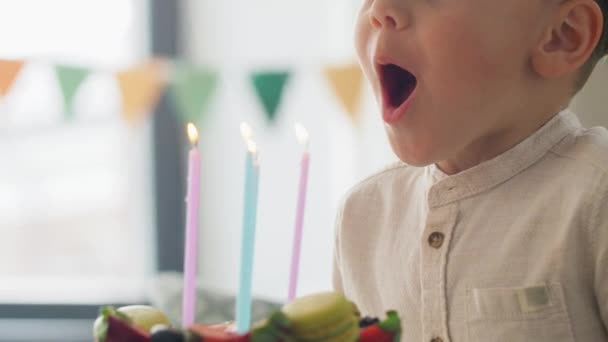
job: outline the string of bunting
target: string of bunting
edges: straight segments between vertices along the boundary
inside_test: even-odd
[[[206,114],[215,94],[221,76],[210,67],[201,67],[184,62],[161,59],[152,59],[128,69],[112,71],[121,95],[123,119],[132,125],[144,119],[147,114],[152,112],[163,92],[167,90],[181,122],[200,122]],[[363,83],[362,73],[358,65],[351,64],[324,67],[323,73],[337,100],[337,103],[355,124],[358,122]],[[270,125],[277,120],[286,88],[293,76],[291,70],[280,70],[257,70],[250,73],[249,78],[252,88],[260,102],[260,108]],[[80,87],[95,70],[79,66],[59,64],[53,66],[62,95],[66,122],[75,120],[74,101]],[[7,95],[27,61],[0,59],[0,98]]]

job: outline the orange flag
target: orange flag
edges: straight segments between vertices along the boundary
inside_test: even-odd
[[[362,72],[359,66],[355,64],[349,64],[351,65],[333,66],[325,68],[325,75],[340,102],[353,121],[357,121],[359,117],[359,108],[362,91],[362,85],[363,77]]]
[[[116,76],[119,88],[122,95],[122,108],[124,119],[130,123],[135,123],[143,119],[145,115],[152,111],[158,100],[166,83],[166,74],[167,66],[165,62],[160,60],[153,60],[144,64],[131,69],[118,72]]]
[[[16,78],[24,63],[23,61],[11,60],[0,60],[0,96],[5,96],[8,92]]]

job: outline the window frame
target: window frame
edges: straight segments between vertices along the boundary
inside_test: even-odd
[[[175,229],[183,226],[183,189],[184,177],[182,173],[184,156],[181,152],[183,143],[180,137],[181,130],[175,116],[174,109],[165,94],[155,109],[153,116],[153,138],[151,139],[153,154],[154,203],[156,220],[155,235],[156,240],[155,257],[156,272],[173,271],[181,272],[183,267],[183,245],[184,233],[182,229]],[[180,56],[180,34],[179,26],[182,1],[149,0],[151,43],[151,55],[173,58]],[[120,306],[132,303],[66,304],[20,304],[0,303],[0,320],[16,319],[48,321],[66,319],[92,320],[97,316],[100,305],[109,305]]]

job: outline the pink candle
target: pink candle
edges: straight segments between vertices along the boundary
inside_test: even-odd
[[[198,233],[200,189],[200,155],[196,146],[198,142],[198,133],[196,128],[192,123],[188,123],[187,127],[188,135],[192,147],[189,153],[188,164],[188,182],[186,202],[186,221],[185,236],[184,269],[183,308],[182,325],[185,327],[194,324],[196,293],[196,281],[198,249]]]
[[[296,135],[300,144],[304,145],[304,151],[301,158],[300,171],[299,187],[297,199],[296,213],[291,263],[288,296],[288,302],[289,302],[296,298],[299,270],[302,239],[303,223],[305,208],[307,188],[308,175],[310,156],[308,152],[308,133],[302,125],[296,123]]]

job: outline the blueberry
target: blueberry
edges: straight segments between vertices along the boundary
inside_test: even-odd
[[[167,329],[165,330],[161,330],[157,331],[151,335],[150,342],[186,342],[186,339],[184,333],[180,331],[171,329]]]
[[[366,316],[359,321],[359,327],[362,328],[373,325],[379,323],[379,319],[375,317],[372,317]]]

